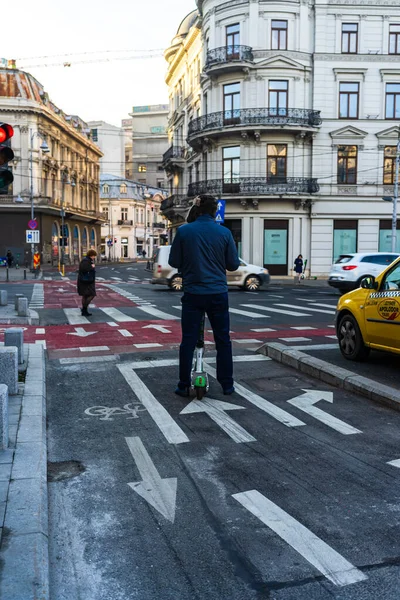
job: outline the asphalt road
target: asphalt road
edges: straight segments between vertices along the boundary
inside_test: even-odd
[[[274,600],[398,600],[400,542],[399,517],[400,469],[387,462],[399,459],[398,438],[400,414],[340,390],[333,389],[261,356],[248,362],[249,352],[235,347],[235,369],[238,393],[228,398],[222,395],[210,364],[211,386],[207,401],[199,405],[173,395],[177,375],[176,352],[150,350],[141,354],[127,354],[118,359],[113,356],[50,360],[48,364],[48,452],[50,483],[51,596],[53,600],[259,600],[268,598]]]

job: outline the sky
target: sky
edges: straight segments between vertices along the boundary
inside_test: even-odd
[[[15,0],[7,13],[13,24],[7,28],[3,25],[0,46],[0,57],[17,60],[17,66],[31,73],[45,88],[53,102],[67,114],[79,115],[84,121],[103,120],[120,127],[121,119],[128,118],[133,105],[140,105],[168,103],[168,92],[164,80],[167,64],[161,52],[169,46],[181,21],[188,13],[196,8],[195,0],[62,0],[41,0],[37,3],[30,0]],[[112,60],[116,58],[146,54],[150,50],[159,50],[157,59]],[[60,66],[37,66],[61,62]],[[109,62],[98,62],[99,58],[107,58]],[[61,66],[65,62],[71,62],[71,67]],[[96,62],[77,64],[81,60]]]

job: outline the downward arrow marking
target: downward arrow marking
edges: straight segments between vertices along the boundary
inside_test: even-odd
[[[139,437],[126,437],[126,441],[143,481],[128,484],[133,490],[143,498],[168,520],[173,523],[175,518],[177,483],[177,478],[170,478],[162,479]]]
[[[335,430],[345,435],[361,433],[361,431],[344,422],[314,406],[314,404],[321,400],[333,403],[333,393],[324,391],[312,390],[302,390],[306,393],[287,401],[289,403]]]

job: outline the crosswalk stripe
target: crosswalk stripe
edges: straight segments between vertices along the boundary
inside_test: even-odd
[[[126,315],[117,309],[112,307],[101,307],[100,310],[101,310],[106,314],[118,322],[131,322],[136,321],[138,320]]]
[[[249,317],[254,318],[270,318],[269,316],[258,313],[251,312],[238,309],[230,308],[229,311],[231,313]],[[253,306],[254,308],[258,308],[258,306],[254,305]]]
[[[309,299],[311,300],[301,298],[297,298],[297,300],[304,300],[309,303],[313,306],[321,307],[323,308],[327,308],[336,309],[337,305],[337,304],[334,305],[322,303],[319,303],[314,300]]]
[[[252,318],[270,318],[269,316],[244,310],[236,309],[230,307],[229,310],[230,313],[237,314],[242,316],[246,316]],[[171,308],[174,308],[178,310],[182,310],[182,306],[174,306]],[[248,305],[246,306],[251,306],[255,308],[259,308],[258,306],[254,305]]]
[[[64,308],[64,313],[66,316],[69,324],[73,325],[82,324],[89,324],[90,322],[88,319],[80,314],[80,309],[76,308]]]
[[[264,332],[275,332],[276,330],[277,329],[267,328],[260,328],[258,329],[251,329],[251,331],[259,333]]]
[[[118,277],[111,277],[112,280],[121,281],[122,281],[122,278]]]
[[[163,320],[177,320],[180,318],[175,316],[168,313],[166,313],[157,309],[152,306],[150,306],[140,305],[136,307],[137,309],[157,317]]]
[[[34,286],[31,300],[29,303],[29,307],[34,308],[43,308],[44,306],[44,289],[43,284],[36,283]]]
[[[317,328],[309,326],[298,326],[294,327],[290,327],[290,329],[301,331],[305,331],[316,330]]]
[[[310,307],[308,304],[304,309],[308,311],[321,313],[334,315],[336,311],[332,310],[317,309]],[[296,308],[298,307],[296,305],[286,304],[281,303],[283,304],[276,304],[276,306],[280,306],[288,308]]]
[[[282,341],[287,342],[300,342],[311,341],[311,339],[310,338],[300,337],[292,337],[290,338],[278,338]]]
[[[311,315],[306,313],[289,311],[281,309],[276,309],[269,307],[260,306],[251,304],[242,304],[241,306],[252,308],[254,308],[265,311],[281,314],[285,314],[298,317],[310,317]]]
[[[129,330],[123,329],[121,329],[117,331],[123,336],[126,337],[133,337],[133,334],[128,331]]]

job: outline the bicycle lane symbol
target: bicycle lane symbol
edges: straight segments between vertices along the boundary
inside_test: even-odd
[[[101,420],[106,421],[113,421],[113,416],[119,416],[130,415],[126,419],[136,419],[140,417],[138,413],[142,412],[146,412],[146,408],[145,408],[140,404],[136,405],[132,404],[125,404],[122,408],[118,407],[94,406],[88,408],[84,411],[86,415],[97,417]]]

